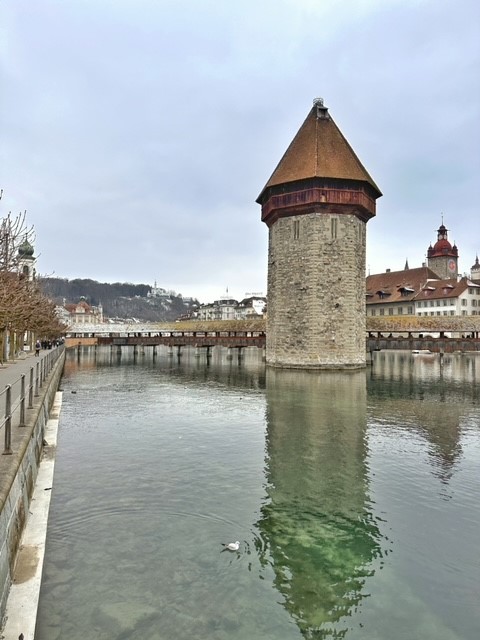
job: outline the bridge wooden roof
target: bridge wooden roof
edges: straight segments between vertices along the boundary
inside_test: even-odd
[[[266,331],[266,320],[263,318],[253,318],[255,319],[231,320],[205,321],[184,321],[158,325],[165,329],[175,331],[222,331],[239,331],[262,332]]]
[[[212,332],[216,331],[223,332],[227,331],[250,332],[265,332],[266,328],[266,320],[263,318],[256,318],[240,320],[226,320],[200,321],[196,320],[173,322],[154,322],[117,324],[103,323],[99,324],[77,323],[71,323],[68,329],[68,333],[93,333],[97,334],[122,333],[142,333],[159,331]]]
[[[437,332],[468,333],[480,331],[480,316],[421,316],[404,315],[400,316],[367,316],[366,321],[366,332],[396,333],[403,333],[412,332],[416,333]]]
[[[350,145],[328,113],[323,117],[317,117],[317,107],[314,105],[266,184],[257,200],[260,204],[264,191],[270,187],[304,179],[319,178],[343,179],[366,182],[374,189],[377,198],[382,195],[379,189],[355,153]]]

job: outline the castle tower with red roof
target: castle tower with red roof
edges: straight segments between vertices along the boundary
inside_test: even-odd
[[[366,222],[376,214],[376,198],[382,196],[380,191],[331,117],[322,100],[318,98],[257,200],[262,208],[262,219],[269,229],[267,328],[267,365],[291,368],[345,369],[365,367],[365,278]]]
[[[438,275],[442,279],[456,278],[458,274],[458,250],[455,244],[452,246],[448,239],[448,231],[442,222],[437,232],[437,240],[433,247],[430,245],[427,251],[427,257],[428,267]]]

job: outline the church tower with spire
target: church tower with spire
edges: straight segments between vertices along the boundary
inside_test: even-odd
[[[458,274],[458,250],[455,244],[452,246],[448,239],[448,230],[444,225],[442,219],[442,223],[437,231],[437,240],[433,247],[430,245],[427,251],[427,266],[433,271],[442,279],[456,278]]]
[[[476,258],[474,265],[472,265],[471,270],[471,280],[475,282],[476,283],[480,283],[480,264],[478,255],[477,253]]]
[[[382,194],[331,117],[322,99],[315,99],[313,107],[257,199],[262,209],[262,219],[269,228],[267,332],[266,362],[271,366],[291,368],[342,369],[365,367],[365,318],[366,314],[365,283],[366,223],[376,214],[376,200]]]
[[[34,248],[25,236],[24,242],[18,247],[17,260],[18,269],[21,275],[31,282],[35,277],[35,270],[34,266],[37,259],[34,256]]]

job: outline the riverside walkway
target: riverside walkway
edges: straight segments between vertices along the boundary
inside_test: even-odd
[[[51,349],[41,351],[38,357],[31,353],[26,352],[13,361],[4,362],[0,366],[0,422],[2,426],[1,435],[2,440],[5,440],[6,425],[3,420],[8,414],[6,391],[9,385],[10,389],[11,418],[12,435],[22,421],[21,408],[18,404],[21,394],[25,394],[26,406],[33,401],[33,397],[37,396],[45,376],[45,359],[52,353]],[[6,459],[0,459],[0,483],[6,467]],[[13,447],[7,445],[3,447],[0,453],[9,454],[5,450]],[[31,397],[29,398],[29,388],[32,384]],[[22,391],[22,376],[24,376],[24,387]],[[18,440],[13,436],[16,442]]]
[[[25,466],[25,456],[29,457],[35,424],[39,413],[50,404],[46,398],[59,383],[50,384],[61,373],[56,373],[53,379],[49,376],[54,370],[58,372],[57,362],[64,349],[60,346],[40,351],[38,358],[32,353],[23,353],[15,360],[0,365],[0,491],[0,511],[2,515],[0,531],[0,564],[2,579],[0,586],[2,609],[0,617],[0,639],[5,640],[33,640],[40,587],[50,499],[52,482],[61,394],[57,393],[51,406],[43,435],[43,448],[41,441],[36,445],[37,451],[42,453],[35,482],[31,470]],[[31,497],[27,515],[21,506],[27,498],[25,492]],[[12,500],[20,505],[20,514],[12,513]],[[10,527],[7,522],[18,517],[18,526]]]
[[[23,374],[28,373],[31,367],[40,359],[45,356],[46,351],[42,351],[39,358],[35,358],[34,353],[26,353],[13,361],[10,361],[0,364],[0,389],[3,389],[8,384],[13,384],[13,382]]]

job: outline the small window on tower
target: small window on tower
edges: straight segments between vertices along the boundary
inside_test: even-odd
[[[331,235],[332,239],[336,239],[337,237],[337,222],[338,222],[337,218],[332,218],[331,221]]]
[[[294,239],[299,239],[300,233],[300,221],[298,220],[294,220],[293,223],[293,235]]]

